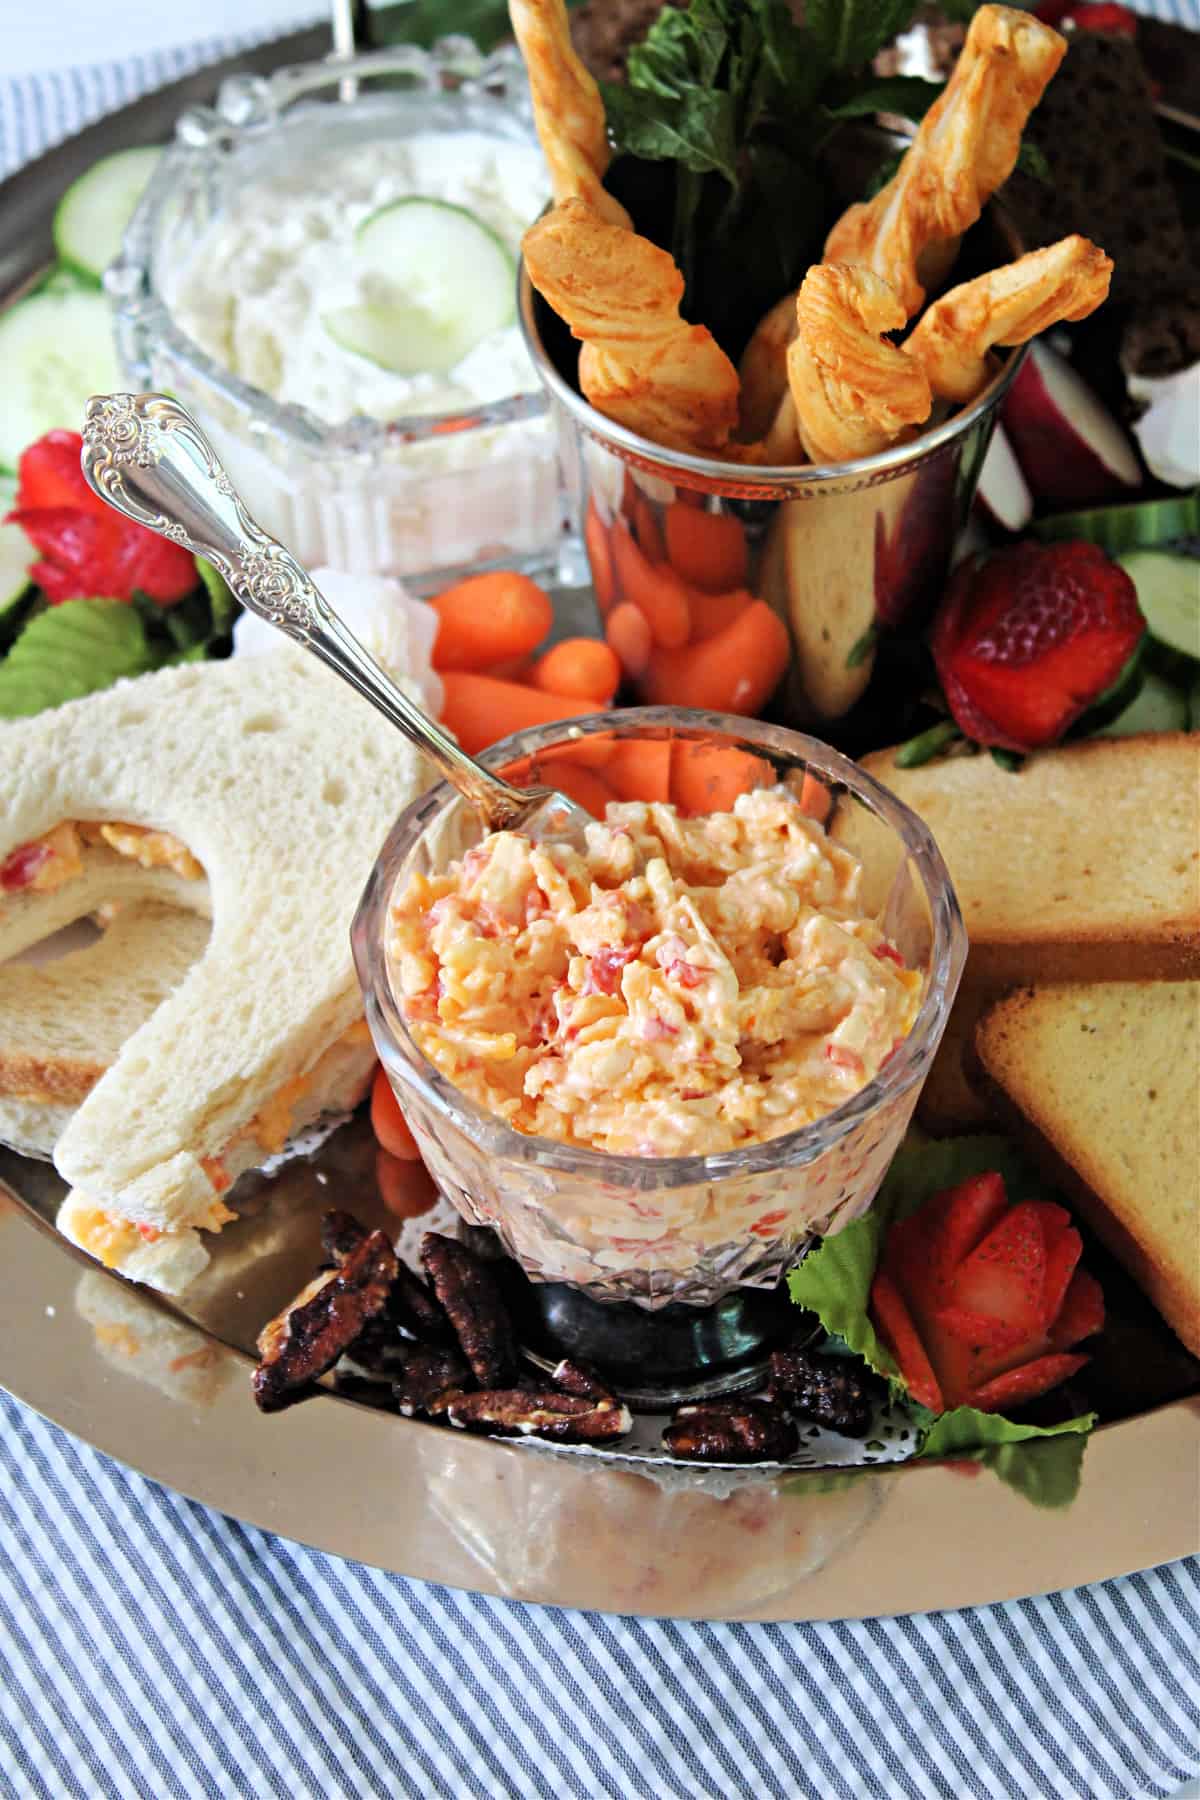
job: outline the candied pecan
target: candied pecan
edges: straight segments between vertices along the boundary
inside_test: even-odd
[[[386,1310],[391,1327],[399,1327],[422,1341],[432,1343],[454,1343],[454,1332],[442,1309],[426,1285],[404,1263],[399,1263]],[[322,1223],[322,1248],[328,1264],[339,1267],[368,1234],[367,1229],[351,1213],[338,1209],[330,1209],[324,1215]],[[381,1339],[386,1333],[386,1326],[371,1334],[373,1339]]]
[[[505,1388],[455,1395],[444,1409],[451,1424],[462,1428],[502,1435],[536,1435],[564,1442],[603,1442],[623,1436],[633,1427],[629,1409],[609,1397],[598,1400],[555,1391]]]
[[[777,1351],[771,1354],[768,1396],[795,1416],[816,1423],[842,1435],[858,1438],[867,1436],[878,1388],[862,1365],[845,1357],[824,1357],[796,1349]]]
[[[359,1366],[386,1381],[395,1373],[404,1367],[406,1350],[410,1347],[410,1341],[402,1337],[386,1306],[384,1311],[367,1322],[362,1332],[347,1348],[347,1353]]]
[[[517,1372],[517,1358],[510,1320],[495,1279],[487,1265],[455,1240],[430,1231],[422,1238],[421,1257],[437,1298],[450,1322],[478,1384],[484,1388],[509,1388]]]
[[[342,1265],[359,1246],[369,1234],[367,1228],[349,1212],[339,1209],[329,1209],[323,1214],[321,1229],[322,1252],[327,1266],[336,1267]]]
[[[390,1382],[371,1378],[338,1368],[334,1375],[334,1390],[339,1396],[383,1410],[395,1413],[396,1409]]]
[[[438,1300],[422,1280],[404,1264],[400,1264],[389,1300],[389,1316],[414,1337],[427,1344],[453,1345],[456,1338],[455,1330]]]
[[[252,1380],[255,1398],[262,1411],[278,1410],[298,1399],[317,1377],[329,1369],[362,1332],[367,1322],[381,1314],[386,1305],[399,1263],[384,1233],[371,1232],[340,1267],[318,1276],[258,1336],[261,1360]]]
[[[550,1379],[554,1385],[569,1394],[595,1400],[611,1400],[613,1396],[610,1387],[590,1365],[564,1357],[551,1372]]]
[[[393,1398],[401,1413],[408,1418],[416,1414],[444,1410],[436,1403],[444,1396],[455,1394],[471,1381],[470,1373],[465,1362],[455,1349],[412,1344],[409,1348],[403,1367],[392,1382]]]
[[[663,1434],[663,1446],[676,1457],[708,1462],[785,1461],[800,1446],[797,1427],[778,1406],[757,1397],[736,1397],[680,1407]]]

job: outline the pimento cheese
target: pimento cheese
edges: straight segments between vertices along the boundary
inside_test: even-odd
[[[587,827],[585,852],[507,832],[493,833],[438,877],[414,876],[393,908],[390,950],[408,1029],[426,1057],[463,1092],[516,1130],[606,1152],[661,1157],[725,1152],[796,1130],[838,1106],[870,1081],[914,1024],[923,983],[859,903],[861,864],[805,815],[789,791],[777,788],[740,795],[732,812],[686,819],[670,804],[610,804],[605,821]]]

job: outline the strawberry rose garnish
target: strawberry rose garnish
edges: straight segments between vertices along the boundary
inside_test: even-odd
[[[1098,546],[1075,541],[1044,545],[1024,541],[984,559],[966,559],[955,572],[934,625],[931,642],[939,677],[954,720],[966,736],[986,746],[1024,752],[1052,744],[1114,683],[1137,648],[1146,628],[1133,582]]]
[[[1077,1266],[1083,1245],[1064,1208],[1050,1202],[1009,1203],[1001,1174],[988,1172],[941,1193],[889,1229],[869,1300],[872,1323],[895,1359],[912,1398],[938,1414],[964,1404],[985,1411],[1004,1411],[1038,1397],[1067,1379],[1089,1360],[1072,1347],[1103,1328],[1105,1303],[1098,1282]]]
[[[29,447],[20,458],[17,506],[6,520],[20,526],[42,557],[28,572],[52,605],[74,598],[106,598],[129,601],[137,590],[165,607],[195,588],[198,580],[194,558],[185,549],[126,519],[91,492],[80,466],[82,439],[78,433],[56,429]]]

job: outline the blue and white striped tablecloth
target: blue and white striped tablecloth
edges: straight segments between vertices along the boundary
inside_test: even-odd
[[[899,1796],[919,1800],[1126,1800],[1173,1794],[1200,1771],[1200,1559],[1044,1599],[887,1621],[807,1625],[712,1625],[630,1620],[536,1608],[430,1587],[303,1549],[190,1502],[124,1469],[0,1395],[0,1796],[232,1800],[436,1796],[450,1800],[580,1796],[847,1800]],[[137,93],[255,40],[247,35],[107,67],[4,80],[0,50],[0,174]],[[1200,27],[1198,0],[1144,0],[1144,9]]]

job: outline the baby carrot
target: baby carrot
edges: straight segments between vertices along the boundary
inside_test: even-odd
[[[466,671],[448,671],[443,675],[444,697],[442,721],[455,734],[467,753],[476,754],[513,732],[532,726],[581,715],[596,709],[584,701],[545,694],[533,688]]]
[[[638,547],[624,522],[616,520],[611,535],[614,565],[624,599],[633,603],[645,615],[656,645],[666,650],[677,649],[687,642],[690,626],[687,591],[677,574],[667,565],[654,566]]]
[[[540,784],[561,791],[581,806],[596,819],[603,820],[607,805],[619,798],[612,788],[596,773],[573,762],[550,758],[538,762],[538,780]]]
[[[833,798],[831,791],[823,782],[809,771],[804,771],[798,803],[801,811],[821,824],[825,824],[832,808]]]
[[[667,510],[665,516],[665,537],[668,560],[677,573],[689,584],[714,593],[736,589],[745,584],[747,569],[747,546],[742,522],[731,514],[718,514],[702,511],[677,499]]]
[[[630,739],[619,739],[605,769],[605,777],[620,798],[627,801],[664,802],[669,801],[672,744],[669,740]]]
[[[617,657],[626,675],[636,682],[645,672],[653,650],[653,639],[650,626],[643,612],[629,602],[622,602],[613,609],[606,622],[606,641]]]
[[[752,602],[754,597],[745,588],[721,594],[711,594],[694,588],[690,593],[691,642],[696,643],[716,635],[742,613]]]
[[[376,1153],[375,1167],[376,1181],[385,1209],[398,1219],[418,1217],[430,1210],[438,1197],[438,1191],[431,1176],[423,1163],[416,1160],[403,1160],[380,1148]]]
[[[647,497],[638,490],[635,496],[632,513],[636,538],[639,546],[645,555],[653,563],[658,564],[667,561],[666,549],[663,533],[652,504]]]
[[[545,785],[544,769],[548,763],[593,769],[603,769],[612,757],[616,744],[613,734],[606,732],[576,739],[566,739],[552,745],[550,750],[537,756],[524,756],[504,765],[498,772],[507,780],[518,786]],[[568,721],[565,729],[571,729]]]
[[[691,816],[730,811],[737,796],[759,787],[772,785],[776,777],[769,761],[729,745],[681,740],[673,743],[671,763],[671,798],[681,811]]]
[[[606,616],[616,602],[616,581],[607,529],[596,507],[595,498],[589,498],[584,529],[584,535],[597,605],[602,617]]]
[[[551,648],[533,666],[528,679],[535,688],[564,697],[592,700],[603,706],[611,701],[620,682],[621,666],[618,657],[606,642],[592,638],[565,639]]]
[[[669,704],[748,715],[755,713],[769,698],[787,667],[791,645],[785,625],[765,602],[755,601],[717,636],[675,652],[653,651],[643,684],[644,697],[649,704]]]
[[[391,1155],[406,1160],[419,1159],[420,1152],[390,1085],[384,1068],[380,1065],[376,1070],[371,1094],[370,1113],[372,1128],[378,1144]]]
[[[551,601],[544,591],[528,577],[509,571],[496,571],[470,577],[443,592],[430,601],[440,620],[432,658],[435,669],[479,671],[535,651],[550,630],[553,614]]]

